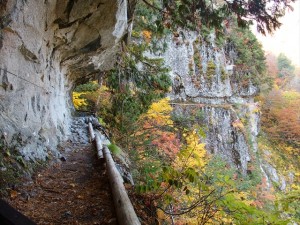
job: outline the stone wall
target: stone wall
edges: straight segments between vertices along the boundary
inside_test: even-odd
[[[68,136],[72,108],[71,91],[75,82],[81,82],[87,80],[112,66],[117,48],[117,44],[126,32],[127,28],[127,2],[122,0],[58,0],[54,1],[42,0],[6,0],[0,2],[0,134],[2,141],[10,146],[16,146],[25,159],[45,158],[50,152],[57,155],[56,144]]]
[[[243,173],[246,174],[248,169],[248,164],[251,163],[251,153],[257,151],[256,135],[258,135],[259,115],[256,104],[252,98],[258,93],[258,88],[254,86],[250,83],[246,86],[241,84],[234,70],[234,62],[237,58],[234,49],[227,50],[224,47],[216,46],[213,33],[206,40],[199,34],[192,32],[182,31],[178,37],[169,38],[167,51],[162,54],[167,66],[171,69],[170,73],[173,83],[172,91],[169,95],[173,102],[176,102],[175,107],[175,114],[180,117],[189,118],[196,109],[200,112],[202,119],[196,122],[203,128],[206,134],[205,142],[207,150],[212,153],[220,156]],[[189,124],[192,126],[198,124]]]

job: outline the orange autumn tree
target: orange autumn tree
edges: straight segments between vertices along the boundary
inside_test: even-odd
[[[143,146],[137,149],[139,153],[140,157],[139,165],[148,171],[142,175],[137,189],[141,192],[147,192],[151,199],[154,205],[159,205],[158,215],[159,219],[169,221],[168,216],[163,215],[168,211],[173,213],[186,214],[185,208],[189,205],[194,206],[198,205],[199,195],[199,186],[202,182],[199,178],[201,172],[208,161],[206,152],[203,143],[200,143],[200,137],[195,128],[179,130],[175,128],[171,117],[172,109],[169,98],[164,98],[152,104],[146,113],[141,116],[139,121],[141,129],[135,135],[135,140],[140,140],[143,138],[144,143],[148,138],[148,147]],[[182,219],[195,220],[185,215]],[[149,152],[150,146],[157,151]],[[156,152],[160,155],[157,159],[154,155]],[[202,193],[209,196],[209,192]],[[182,220],[177,218],[177,223]],[[170,204],[175,206],[170,208]],[[208,214],[213,213],[209,210]],[[202,198],[199,200],[202,202]]]
[[[151,207],[156,206],[157,219],[160,224],[217,224],[244,221],[248,224],[260,224],[262,220],[269,221],[277,220],[277,217],[267,218],[267,215],[259,209],[260,205],[253,200],[251,195],[238,187],[233,178],[229,175],[224,175],[220,172],[216,172],[216,166],[209,165],[210,159],[205,149],[205,145],[200,142],[200,136],[199,127],[181,127],[177,123],[175,128],[171,117],[172,109],[168,98],[164,98],[150,105],[149,109],[139,119],[139,130],[131,137],[132,143],[136,144],[134,149],[137,155],[136,168],[134,168],[136,181],[136,190],[144,196],[145,204]],[[225,164],[221,163],[219,167],[222,172],[225,167],[229,171]]]
[[[148,139],[153,147],[157,148],[159,153],[167,157],[172,160],[173,160],[176,155],[180,149],[180,140],[178,139],[174,129],[173,122],[171,119],[172,108],[169,103],[170,99],[168,98],[164,98],[154,103],[153,102],[149,109],[146,113],[142,115],[139,121],[141,129],[135,134],[144,137]]]
[[[174,127],[171,118],[172,107],[170,106],[168,98],[164,98],[151,104],[146,112],[141,115],[135,125],[136,129],[134,133],[128,138],[130,139],[128,148],[131,156],[134,159],[132,167],[135,172],[136,170],[135,178],[139,184],[138,186],[142,192],[157,189],[160,187],[161,180],[159,178],[163,162],[164,163],[171,163],[175,158],[180,149],[181,144]]]
[[[262,122],[264,130],[274,139],[277,140],[285,141],[296,144],[300,144],[300,124],[299,120],[300,116],[300,93],[295,91],[284,91],[277,89],[275,89],[265,97],[264,102],[262,109]]]

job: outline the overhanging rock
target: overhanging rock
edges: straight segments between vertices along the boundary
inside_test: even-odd
[[[59,0],[53,1],[31,0],[25,1],[7,0],[0,2],[0,115],[0,135],[5,144],[17,146],[19,150],[26,159],[35,158],[45,159],[50,152],[58,154],[55,149],[57,143],[66,137],[69,132],[69,125],[72,106],[70,92],[75,82],[84,81],[104,70],[109,69],[113,65],[118,42],[127,31],[127,1],[121,0]]]

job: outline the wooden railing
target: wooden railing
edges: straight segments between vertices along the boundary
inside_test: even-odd
[[[94,129],[92,123],[88,121],[88,126],[90,135],[90,139],[95,143],[99,160],[103,160],[106,164],[106,167],[110,185],[114,203],[115,209],[117,215],[118,223],[121,225],[139,225],[141,224],[135,212],[131,202],[129,198],[123,183],[123,179],[116,167],[116,166],[109,149],[101,140],[101,134],[98,130]],[[3,225],[36,225],[36,224],[16,210],[9,205],[7,203],[0,199],[0,224]],[[105,135],[107,139],[107,134],[105,134]]]
[[[123,183],[123,179],[116,167],[115,163],[107,146],[102,143],[100,135],[101,135],[99,131],[94,131],[93,126],[91,122],[88,123],[91,138],[95,143],[97,150],[99,158],[105,160],[107,172],[108,176],[113,197],[114,204],[117,216],[118,221],[120,225],[139,225],[141,224],[135,212],[131,202],[129,198]]]

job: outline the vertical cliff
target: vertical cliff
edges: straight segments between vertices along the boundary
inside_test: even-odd
[[[258,128],[259,116],[256,104],[253,99],[258,92],[258,88],[249,80],[239,79],[242,75],[235,70],[235,63],[238,59],[237,51],[226,42],[222,47],[215,44],[215,37],[212,33],[204,39],[203,35],[192,32],[182,32],[179,36],[168,40],[168,47],[163,56],[167,64],[171,69],[170,73],[173,81],[173,90],[170,96],[174,103],[175,109],[175,113],[177,117],[189,118],[196,113],[195,121],[190,124],[192,127],[196,123],[202,127],[206,134],[205,141],[207,150],[212,153],[219,155],[240,170],[243,174],[247,174],[248,167],[251,162],[252,153],[257,150],[256,137],[258,133]]]
[[[127,31],[127,1],[119,0],[67,0],[44,1],[38,0],[6,0],[0,2],[0,125],[1,142],[10,146],[15,146],[26,159],[45,158],[50,152],[57,154],[55,148],[58,142],[64,139],[69,131],[69,123],[73,106],[71,101],[70,94],[75,82],[82,82],[96,75],[101,71],[109,69],[113,64],[118,42]]]

